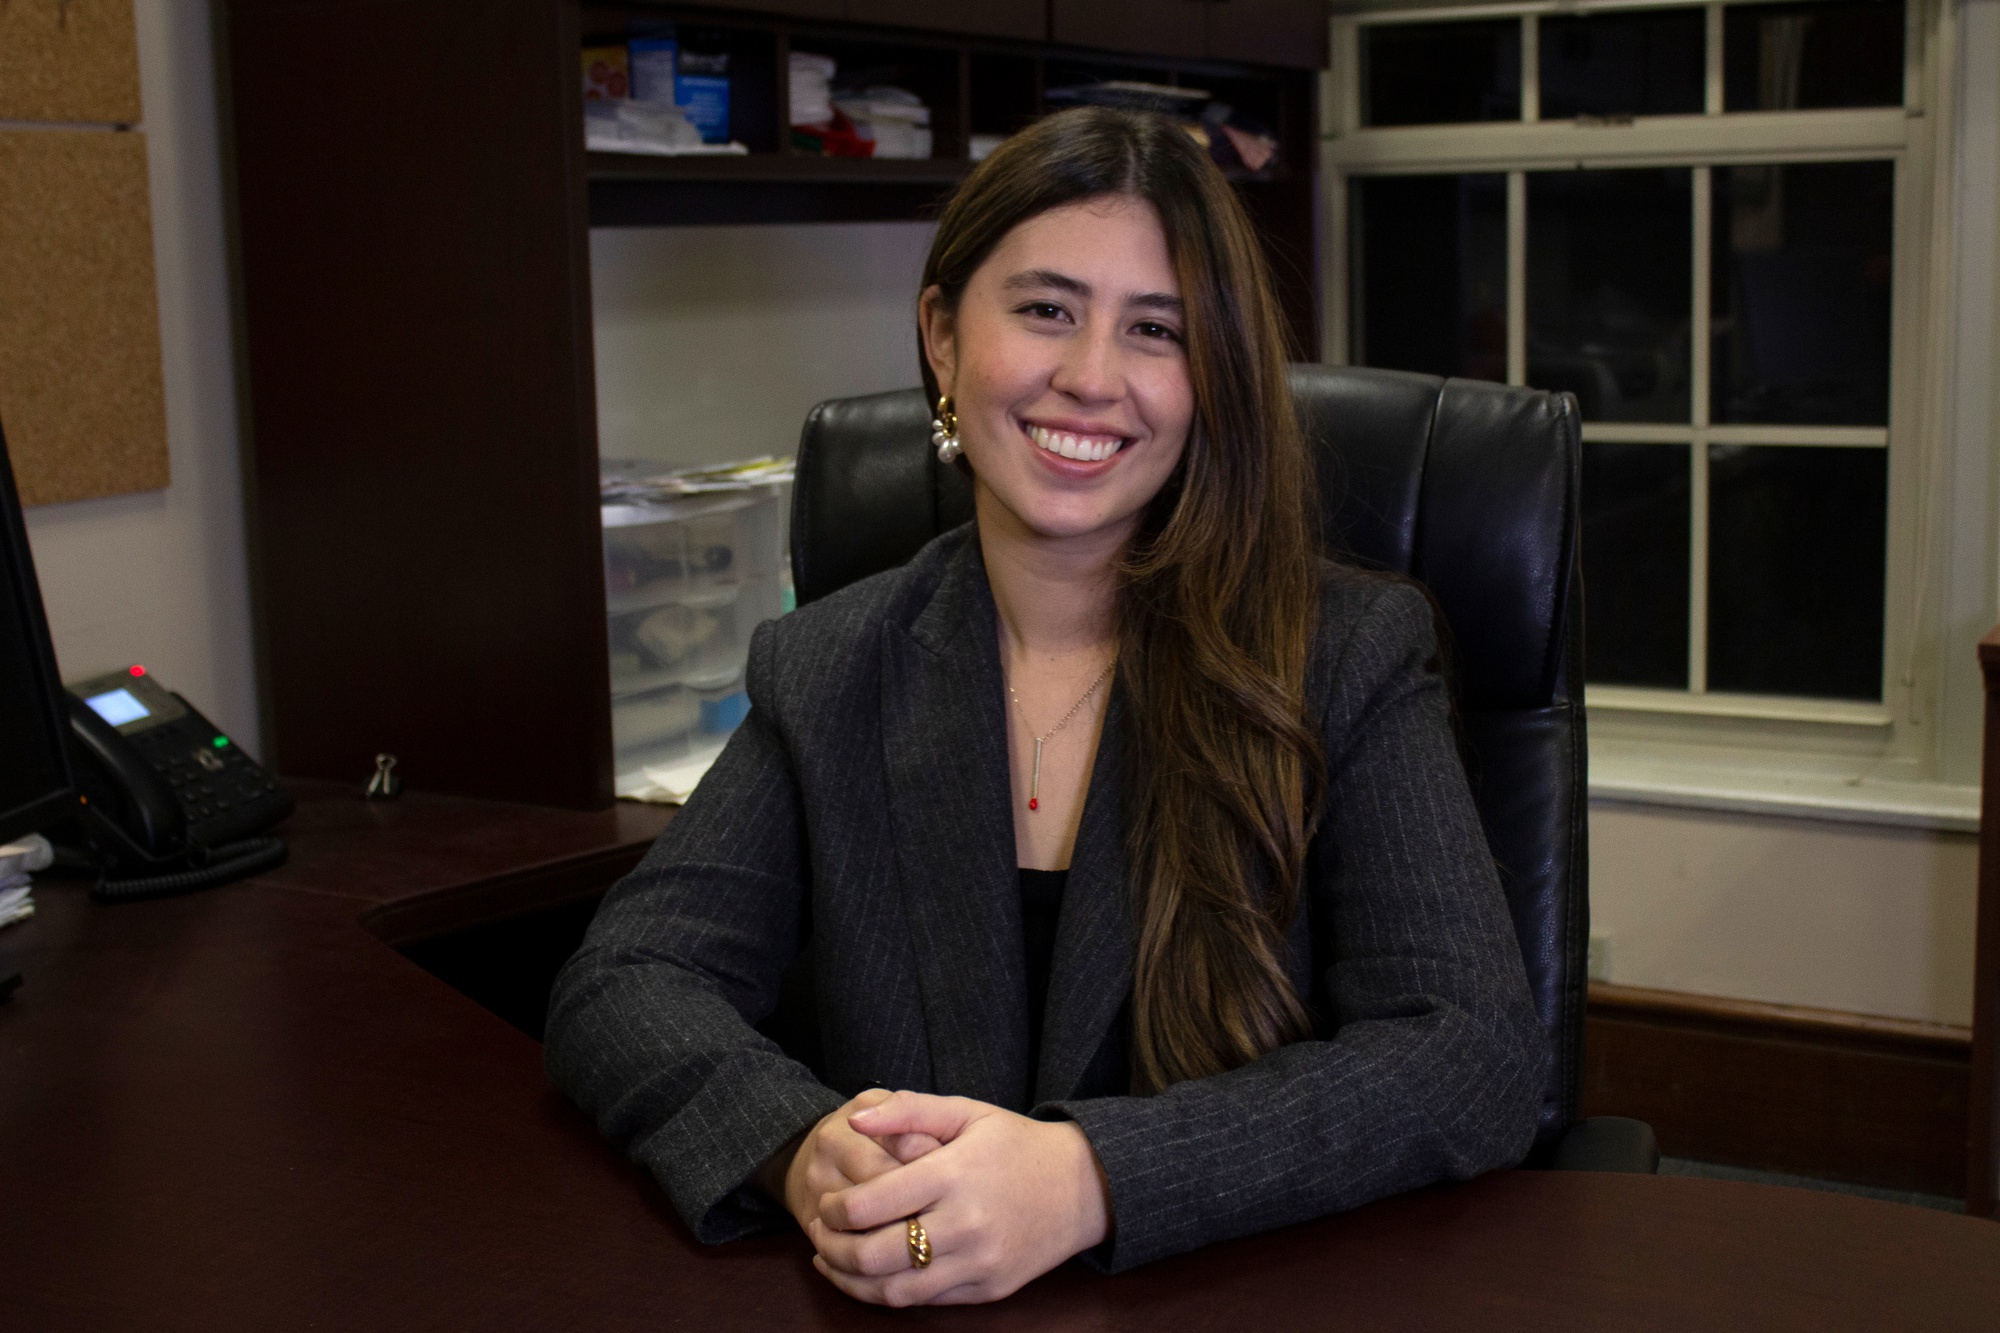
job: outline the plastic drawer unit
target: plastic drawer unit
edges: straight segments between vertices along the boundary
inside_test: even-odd
[[[613,733],[618,795],[660,799],[686,795],[749,710],[743,679],[750,635],[755,626],[783,610],[783,532],[780,485],[753,485],[741,489],[603,505]]]

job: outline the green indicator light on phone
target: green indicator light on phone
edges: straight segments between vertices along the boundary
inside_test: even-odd
[[[213,746],[218,749],[226,747],[229,743],[228,737],[219,735],[213,738]]]

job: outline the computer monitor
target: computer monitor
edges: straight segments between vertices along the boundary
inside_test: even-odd
[[[0,844],[40,830],[74,808],[76,800],[64,739],[66,725],[57,667],[4,434],[0,431]]]

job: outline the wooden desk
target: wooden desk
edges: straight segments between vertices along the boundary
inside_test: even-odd
[[[0,1324],[25,1330],[693,1328],[703,1330],[941,1326],[982,1330],[1387,1329],[1991,1328],[2000,1303],[2000,1224],[1841,1196],[1702,1180],[1519,1172],[1411,1196],[1107,1279],[1065,1268],[994,1308],[892,1314],[853,1304],[815,1276],[796,1232],[707,1250],[694,1243],[648,1177],[618,1157],[544,1080],[535,1043],[412,964],[359,924],[360,918],[441,929],[532,906],[636,855],[665,814],[629,807],[598,816],[420,799],[372,808],[327,789],[303,790],[293,864],[272,877],[188,897],[116,907],[91,906],[78,886],[38,888],[39,916],[0,937],[19,955],[27,981],[0,1018]]]

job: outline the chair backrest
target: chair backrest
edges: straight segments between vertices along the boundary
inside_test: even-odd
[[[1382,370],[1299,365],[1290,372],[1295,401],[1315,454],[1329,552],[1368,566],[1409,574],[1429,588],[1445,616],[1471,786],[1502,878],[1553,1059],[1537,1147],[1547,1148],[1574,1119],[1581,1064],[1588,941],[1585,717],[1583,708],[1581,579],[1577,567],[1580,449],[1576,403],[1567,395]],[[791,543],[795,587],[801,604],[909,559],[927,540],[971,517],[970,486],[959,469],[939,464],[929,443],[931,413],[918,389],[823,402],[807,417],[798,454]]]

